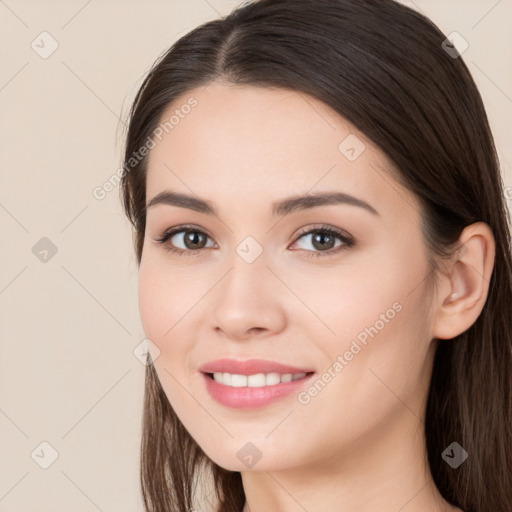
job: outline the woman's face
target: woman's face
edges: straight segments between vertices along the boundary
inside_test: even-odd
[[[390,163],[382,152],[351,124],[317,99],[294,91],[219,84],[215,82],[182,96],[168,108],[162,123],[173,117],[150,151],[146,193],[147,203],[164,191],[190,196],[194,202],[206,201],[216,213],[185,207],[193,203],[161,201],[149,207],[139,277],[139,303],[144,332],[154,345],[155,368],[166,395],[185,428],[214,462],[234,471],[282,469],[345,459],[364,446],[370,446],[392,428],[417,423],[422,414],[431,372],[433,336],[427,278],[430,272],[421,228],[418,201],[389,175]],[[273,367],[220,368],[224,381],[216,383],[199,368],[220,358],[242,362],[255,359],[293,366],[300,380],[291,380]],[[162,243],[156,241],[174,227],[183,228]],[[316,195],[337,194],[330,202]],[[266,376],[246,379],[242,377],[263,372]],[[299,203],[286,202],[303,196]]]

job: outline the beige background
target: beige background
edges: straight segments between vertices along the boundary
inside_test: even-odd
[[[128,222],[123,216],[116,189],[100,202],[91,193],[120,168],[122,124],[135,91],[152,63],[175,40],[199,24],[230,11],[237,2],[225,0],[108,1],[92,0],[44,1],[0,0],[0,31],[3,49],[0,70],[1,168],[0,213],[2,260],[0,267],[0,449],[0,512],[104,511],[142,512],[138,481],[138,458],[144,366],[132,353],[144,337],[137,309],[137,272]],[[447,35],[456,30],[470,43],[464,56],[483,95],[503,167],[507,186],[512,186],[512,34],[512,0],[447,1],[417,0],[404,2],[431,17]],[[45,60],[30,46],[33,40],[43,52],[40,34],[45,30],[59,43],[56,51]],[[42,263],[32,249],[45,236],[57,247],[57,253]],[[38,464],[51,462],[52,449],[59,457],[45,470]],[[50,48],[51,39],[45,39],[45,49]]]

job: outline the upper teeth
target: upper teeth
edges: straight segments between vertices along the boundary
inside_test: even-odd
[[[224,372],[215,372],[213,375],[215,381],[221,384],[234,387],[261,387],[275,385],[281,382],[288,382],[297,380],[306,376],[306,373],[289,374],[270,373],[266,374],[262,373],[253,375],[248,375],[232,374]]]

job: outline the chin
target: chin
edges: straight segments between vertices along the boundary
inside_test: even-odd
[[[244,472],[253,471],[274,471],[287,469],[289,461],[281,454],[269,454],[265,455],[265,448],[258,449],[255,445],[249,442],[245,442],[235,447],[229,453],[225,451],[221,453],[217,452],[213,453],[204,450],[206,454],[214,463],[223,468],[230,471]]]

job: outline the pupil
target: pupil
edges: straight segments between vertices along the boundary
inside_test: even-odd
[[[333,238],[331,235],[327,234],[317,233],[314,237],[314,245],[318,245],[317,249],[318,248],[326,248],[325,239],[329,240],[330,239],[331,244],[327,243],[327,245],[331,246],[332,244]],[[319,243],[317,242],[320,241]]]
[[[189,232],[186,238],[187,242],[190,242],[193,247],[192,248],[199,243],[198,240],[203,236],[199,233],[195,232]]]

